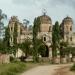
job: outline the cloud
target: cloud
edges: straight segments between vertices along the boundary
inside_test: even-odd
[[[46,4],[48,4],[46,3],[50,0],[44,0],[46,1],[40,0],[12,0],[13,3],[18,5],[27,6],[35,6],[40,7]]]
[[[53,6],[58,5],[62,5],[60,4],[70,6],[74,8],[75,8],[75,0],[12,0],[14,4],[25,5],[31,5],[29,6],[34,5],[39,5],[39,6],[47,4],[48,5],[53,5],[51,6],[55,5]]]
[[[58,5],[56,6],[61,5],[59,6],[64,5],[71,7],[75,9],[75,0],[51,0],[51,4]]]
[[[68,15],[68,16],[72,17],[75,22],[75,13],[74,15],[75,11],[75,0],[12,0],[13,5],[14,5],[19,8],[19,11],[17,13],[19,17],[21,14],[22,18],[24,16],[28,18],[30,18],[31,22],[32,21],[35,19],[33,18],[39,15],[41,15],[43,7],[44,8],[47,10],[47,14],[52,18],[53,24],[57,19],[61,24],[62,19]],[[75,25],[73,28],[75,29]]]

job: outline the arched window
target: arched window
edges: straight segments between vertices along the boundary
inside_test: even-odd
[[[72,37],[71,36],[70,41],[72,41]]]
[[[46,37],[44,37],[44,41],[46,41]]]
[[[11,32],[13,28],[11,26]]]
[[[70,27],[70,31],[72,31],[72,27]]]
[[[49,32],[53,31],[52,30],[50,25],[49,28]]]

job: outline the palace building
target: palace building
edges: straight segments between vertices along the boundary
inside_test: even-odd
[[[40,32],[38,32],[38,37],[39,39],[42,38],[44,43],[45,43],[47,49],[46,53],[46,57],[52,58],[52,51],[51,47],[52,41],[52,31],[53,25],[52,24],[52,20],[49,16],[44,13],[42,16],[39,16],[41,22],[40,27]],[[28,27],[24,25],[22,24],[24,23],[20,23],[17,17],[13,16],[13,18],[12,16],[9,22],[9,26],[8,24],[10,31],[10,44],[12,47],[14,43],[13,42],[14,28],[15,23],[17,23],[17,30],[18,34],[17,39],[17,43],[21,43],[24,42],[24,41],[26,38],[32,41],[33,37],[33,32],[32,34],[33,30],[32,32],[32,27]],[[72,18],[68,17],[67,17],[63,19],[61,25],[60,23],[60,27],[61,31],[60,29],[61,34],[60,34],[62,37],[62,41],[67,42],[70,44],[72,44],[73,42],[73,45],[75,40],[74,37],[75,36],[72,30],[73,22]],[[21,49],[18,53],[19,55],[17,56],[21,56],[22,52]]]

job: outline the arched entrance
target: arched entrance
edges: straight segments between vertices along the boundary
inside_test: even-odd
[[[40,55],[43,57],[49,57],[49,50],[48,46],[43,44],[43,45],[40,46],[38,50]]]
[[[49,57],[49,50],[48,46],[44,45],[46,46],[46,50],[45,57]]]

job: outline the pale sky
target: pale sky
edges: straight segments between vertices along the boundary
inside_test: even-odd
[[[10,18],[12,16],[18,16],[18,17],[20,20],[27,19],[31,22],[29,23],[32,24],[35,17],[42,15],[43,8],[44,9],[46,9],[47,13],[47,15],[51,17],[53,23],[54,25],[55,21],[59,21],[61,24],[61,22],[63,19],[64,18],[67,16],[69,16],[73,18],[73,19],[75,23],[75,0],[0,0],[0,9],[4,10],[3,11],[3,13],[7,14],[8,18]],[[75,26],[73,26],[73,29],[75,29]]]

